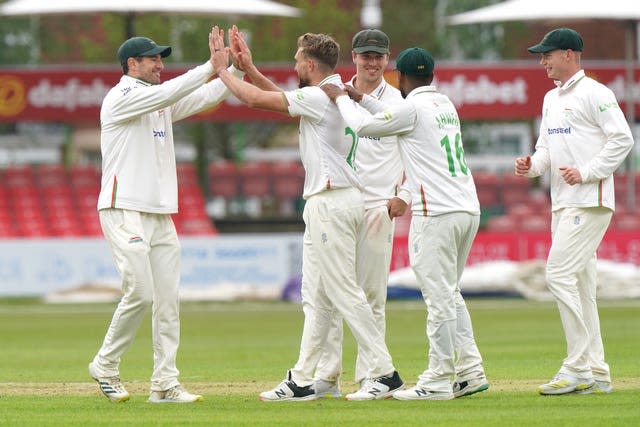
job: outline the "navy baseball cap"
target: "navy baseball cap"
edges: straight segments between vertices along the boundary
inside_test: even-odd
[[[579,33],[574,30],[567,28],[558,28],[547,33],[540,43],[528,48],[529,53],[544,53],[559,49],[565,50],[570,49],[574,51],[583,51],[583,41]]]
[[[427,76],[433,73],[435,62],[432,56],[424,49],[418,47],[414,47],[403,50],[398,56],[396,60],[396,65],[395,69],[404,74],[419,76]]]
[[[117,52],[117,56],[121,64],[127,62],[127,59],[131,57],[137,57],[161,55],[161,57],[166,57],[170,55],[172,50],[170,46],[162,46],[158,45],[152,40],[146,37],[132,37],[124,42],[119,48]]]

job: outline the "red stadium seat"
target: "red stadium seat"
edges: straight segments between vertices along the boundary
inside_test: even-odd
[[[487,223],[487,231],[496,232],[511,232],[517,230],[518,226],[514,219],[507,215],[502,215],[500,216],[494,216],[490,218]]]
[[[178,163],[176,166],[177,169],[178,185],[179,188],[186,187],[198,187],[199,185],[197,173],[195,165],[192,163],[185,163]]]
[[[47,164],[45,165],[38,165],[35,169],[35,176],[38,187],[42,188],[57,187],[66,187],[68,184],[68,180],[67,175],[62,165],[56,164]]]
[[[288,216],[293,216],[297,214],[296,202],[302,198],[304,185],[305,173],[304,168],[300,162],[281,162],[272,165],[273,181],[273,193],[276,199],[279,215]]]
[[[76,188],[81,188],[86,187],[99,189],[101,173],[100,169],[92,165],[77,165],[79,166],[74,166],[70,169],[69,174],[71,185]]]
[[[238,169],[235,163],[226,161],[217,162],[211,163],[208,168],[208,177],[209,193],[213,196],[220,196],[226,198],[231,198],[239,196],[239,181],[240,181]]]

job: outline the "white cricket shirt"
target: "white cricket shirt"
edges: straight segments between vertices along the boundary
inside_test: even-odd
[[[177,177],[172,128],[172,123],[215,105],[231,94],[218,78],[205,84],[213,73],[213,66],[208,62],[157,86],[126,75],[122,76],[120,82],[108,92],[103,101],[100,114],[101,128],[102,180],[97,209],[115,208],[162,214],[172,214],[178,211]],[[230,71],[239,76],[244,74],[230,67]]]
[[[404,172],[396,135],[380,137],[366,136],[359,134],[357,151],[355,159],[356,171],[363,187],[363,196],[366,210],[386,205],[388,200],[395,196],[399,197],[407,203],[411,203],[411,198],[408,190],[401,187],[404,177]],[[400,91],[383,80],[369,95],[387,105],[398,103],[403,101]],[[354,85],[355,76],[349,82]]]
[[[337,99],[337,104],[346,122],[359,134],[373,136],[397,135],[399,147],[407,179],[407,185],[412,195],[412,214],[430,216],[462,211],[480,215],[480,210],[474,182],[464,157],[459,118],[452,102],[444,95],[437,92],[435,86],[425,86],[414,89],[402,103],[386,106],[366,94],[360,104],[369,111],[364,114],[354,106],[347,96],[342,96]]]
[[[288,111],[291,116],[300,116],[299,132],[300,131],[299,145],[301,160],[305,170],[305,178],[303,194],[303,198],[307,199],[315,194],[332,189],[354,187],[362,190],[353,165],[358,139],[357,134],[346,126],[337,108],[319,86],[328,83],[342,86],[340,75],[334,74],[327,77],[317,86],[311,86],[284,92],[288,105]]]
[[[531,177],[539,176],[550,169],[550,191],[553,211],[568,207],[606,207],[615,211],[615,199],[613,173],[625,159],[633,145],[633,138],[628,124],[612,91],[605,86],[586,76],[582,69],[563,85],[550,90],[544,97],[542,118],[535,152],[531,159],[531,167],[526,176]],[[559,168],[564,166],[578,168],[584,183],[571,186],[565,182],[560,173]]]

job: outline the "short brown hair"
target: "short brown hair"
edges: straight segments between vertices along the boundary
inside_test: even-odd
[[[324,34],[305,33],[298,38],[297,45],[303,52],[306,56],[311,57],[332,70],[336,67],[339,57],[339,45],[334,38],[328,35]]]

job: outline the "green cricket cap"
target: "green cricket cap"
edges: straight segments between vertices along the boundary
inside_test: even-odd
[[[529,47],[528,50],[531,53],[544,53],[559,49],[565,50],[570,49],[574,51],[583,51],[583,40],[579,33],[572,29],[566,28],[558,28],[547,33],[544,37],[541,42],[536,45]]]
[[[376,29],[366,29],[355,34],[352,40],[352,48],[355,53],[359,54],[367,52],[374,52],[384,54],[389,54],[389,37],[383,32]]]
[[[132,37],[122,43],[117,52],[117,56],[120,64],[127,62],[127,59],[131,57],[137,57],[161,55],[161,57],[166,57],[170,55],[172,50],[170,46],[162,46],[158,45],[152,40],[146,37]]]
[[[420,76],[426,76],[432,74],[435,66],[435,62],[432,56],[424,49],[417,47],[413,47],[404,50],[397,56],[395,69],[404,74]]]

